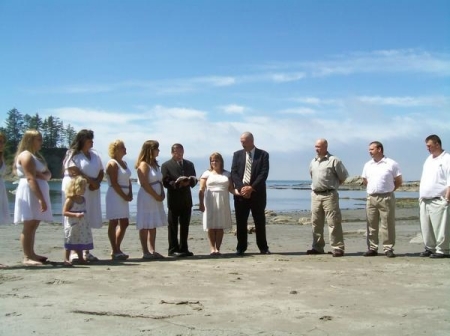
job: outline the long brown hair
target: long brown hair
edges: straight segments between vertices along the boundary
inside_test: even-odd
[[[151,166],[155,167],[153,166],[159,167],[156,157],[153,156],[153,150],[159,148],[159,142],[155,140],[147,140],[143,144],[137,160],[135,166],[136,170],[141,162],[145,162]]]

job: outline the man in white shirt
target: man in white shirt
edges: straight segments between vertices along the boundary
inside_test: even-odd
[[[362,174],[363,182],[367,187],[368,194],[366,203],[367,223],[367,240],[368,250],[363,255],[367,257],[378,255],[378,247],[379,241],[378,234],[380,230],[385,255],[390,258],[396,257],[392,249],[395,243],[395,197],[394,192],[402,183],[402,177],[398,163],[391,159],[384,156],[384,149],[382,144],[378,141],[374,141],[369,144],[369,153],[373,159],[365,163]]]
[[[427,148],[431,155],[426,160],[424,164],[420,183],[419,200],[421,229],[425,247],[425,251],[420,254],[421,257],[442,258],[449,257],[450,229],[450,208],[449,204],[450,196],[450,154],[442,148],[441,139],[436,135],[430,135],[425,140]]]

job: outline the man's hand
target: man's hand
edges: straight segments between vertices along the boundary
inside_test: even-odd
[[[246,198],[247,199],[251,197],[251,193],[253,192],[253,188],[250,186],[245,186],[241,188],[241,193],[242,197]]]

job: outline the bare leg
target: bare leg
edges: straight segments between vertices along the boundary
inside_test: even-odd
[[[71,250],[67,249],[65,249],[64,256],[64,260],[63,264],[66,266],[72,266],[72,261],[71,263],[70,258]]]
[[[213,229],[208,229],[208,236],[210,248],[210,252],[211,254],[216,252],[216,239],[215,230]]]
[[[77,254],[78,258],[78,263],[81,264],[88,264],[88,263],[87,259],[83,257],[83,251],[81,250],[76,250],[75,253]]]
[[[156,232],[156,228],[152,228],[154,229],[149,229],[149,234],[148,238],[150,254],[151,253],[153,254],[155,251]]]
[[[35,239],[35,235],[37,228],[37,226],[35,232],[33,235],[33,240],[32,244],[33,248],[33,253],[35,257],[35,260],[39,261],[43,263],[47,261],[48,258],[44,256],[39,255],[34,252]],[[38,221],[38,225],[39,227],[39,223]]]
[[[113,220],[109,220],[108,232],[108,236],[111,246],[112,250],[111,254],[113,255],[120,252],[116,242],[116,233],[117,227],[119,220],[115,219]]]
[[[142,229],[140,230],[139,231],[139,236],[143,253],[144,255],[149,253],[148,245],[147,244],[147,240],[150,240],[150,238],[148,238],[149,234],[149,230],[147,229]]]
[[[67,263],[65,262],[71,263],[70,260],[70,258],[71,250],[67,249],[65,249],[64,254],[64,262]]]
[[[126,230],[129,225],[129,219],[127,218],[121,218],[119,221],[119,227],[116,231],[116,235],[115,240],[118,253],[122,253],[121,248],[121,244],[124,238]]]
[[[24,221],[23,225],[23,229],[20,238],[23,250],[24,256],[23,263],[27,265],[41,265],[42,263],[37,257],[34,252],[34,241],[36,230],[39,225],[40,221],[36,220],[32,220],[28,221]]]
[[[215,235],[216,243],[216,253],[219,253],[223,238],[224,234],[224,230],[222,229],[216,229],[216,237]]]

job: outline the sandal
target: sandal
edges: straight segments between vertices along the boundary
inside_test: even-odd
[[[42,263],[46,263],[48,260],[48,258],[44,256],[36,255],[36,260],[40,261]]]
[[[157,252],[150,253],[150,252],[148,253],[144,253],[143,257],[141,258],[146,259],[162,259],[165,257],[163,256]]]
[[[73,267],[73,264],[69,261],[64,261],[63,264],[64,267]]]
[[[93,261],[98,261],[99,259],[89,252],[88,254],[87,252],[84,256],[85,260],[88,261],[92,262]]]
[[[113,260],[126,260],[130,257],[129,256],[121,252],[120,253],[116,253],[111,255],[111,256]]]
[[[154,255],[150,253],[144,253],[142,257],[142,259],[148,259],[146,260],[150,259],[154,259]]]

